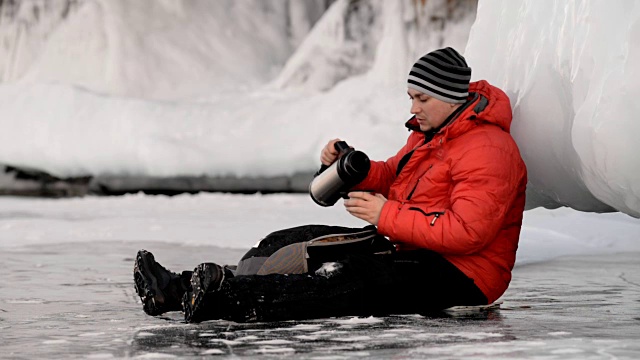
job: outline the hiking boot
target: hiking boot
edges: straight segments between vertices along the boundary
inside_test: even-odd
[[[183,294],[187,291],[189,285],[188,280],[191,276],[191,272],[185,271],[181,275],[171,272],[155,261],[153,254],[145,250],[140,250],[137,254],[133,271],[134,275],[134,282],[136,291],[143,304],[143,310],[149,315],[154,316],[162,314],[169,311],[178,311],[182,310],[181,302]]]
[[[210,301],[215,297],[216,293],[222,286],[223,282],[227,276],[233,276],[230,271],[214,263],[205,263],[198,265],[194,270],[190,282],[191,289],[184,294],[183,299],[183,309],[186,323],[195,323],[210,319],[217,318],[215,314],[217,309],[213,306],[214,302]]]

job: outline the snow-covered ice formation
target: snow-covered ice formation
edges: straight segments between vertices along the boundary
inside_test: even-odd
[[[50,82],[74,85],[97,92],[120,96],[169,100],[191,98],[215,89],[234,87],[251,88],[274,77],[298,44],[326,9],[324,0],[296,1],[222,0],[218,1],[196,0],[146,0],[133,2],[125,0],[23,0],[4,3],[0,19],[0,38],[6,46],[0,48],[0,80],[32,83]]]
[[[473,79],[488,79],[505,90],[511,99],[514,115],[512,131],[529,169],[529,205],[567,206],[586,211],[605,211],[612,208],[640,218],[640,163],[638,159],[640,123],[637,119],[640,92],[640,4],[636,1],[601,2],[597,1],[499,1],[479,3],[477,19],[472,29],[465,54],[473,67]]]

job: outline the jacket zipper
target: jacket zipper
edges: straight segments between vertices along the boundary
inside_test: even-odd
[[[417,188],[418,185],[420,181],[420,178],[419,178],[416,183],[415,185],[407,197],[407,200],[410,200],[413,194]]]
[[[417,178],[419,179],[416,182],[416,183],[407,197],[407,201],[411,199],[416,189],[419,184],[421,178]],[[433,166],[433,164],[431,164],[425,172],[425,175]]]
[[[409,210],[419,211],[420,212],[426,216],[434,216],[431,222],[430,221],[430,226],[434,226],[436,221],[440,216],[445,214],[445,212],[444,211],[440,212],[431,212],[427,213],[422,210],[422,209],[415,207],[410,207]]]

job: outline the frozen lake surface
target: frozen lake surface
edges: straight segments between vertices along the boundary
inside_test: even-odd
[[[316,320],[245,324],[222,321],[210,321],[195,325],[182,323],[182,313],[172,313],[156,318],[145,315],[134,292],[131,274],[135,252],[141,247],[153,250],[158,260],[178,271],[177,264],[196,264],[204,254],[222,262],[236,262],[243,251],[203,246],[182,246],[163,243],[94,242],[89,244],[55,244],[2,251],[0,258],[5,273],[0,284],[0,352],[10,358],[142,358],[197,357],[208,355],[253,357],[278,356],[315,359],[378,358],[463,358],[627,359],[640,357],[640,267],[637,253],[600,256],[565,257],[547,262],[516,267],[513,284],[504,297],[500,310],[454,314],[439,314],[432,317],[414,316],[394,316],[375,318],[348,317]]]

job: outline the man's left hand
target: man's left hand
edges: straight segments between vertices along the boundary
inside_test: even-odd
[[[382,209],[387,200],[383,195],[360,191],[348,192],[349,199],[345,200],[344,203],[346,209],[351,215],[377,226]]]

